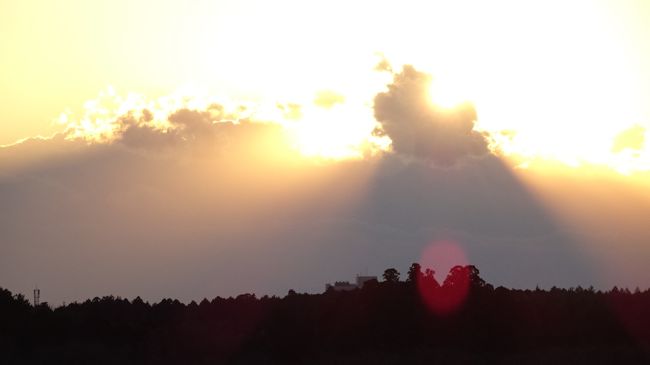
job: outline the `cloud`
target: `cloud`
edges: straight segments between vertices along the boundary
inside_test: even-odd
[[[188,300],[247,292],[282,294],[291,288],[301,291],[321,292],[323,283],[347,278],[367,268],[369,273],[379,274],[387,267],[407,268],[434,239],[454,237],[492,282],[533,287],[539,279],[548,277],[542,264],[533,268],[523,263],[534,257],[544,262],[558,262],[553,272],[579,271],[572,278],[584,278],[589,274],[579,265],[568,240],[557,233],[549,246],[541,237],[556,228],[521,185],[496,157],[472,160],[454,169],[432,169],[423,162],[407,163],[392,154],[365,159],[318,163],[269,159],[265,142],[274,141],[272,124],[211,122],[205,112],[186,110],[174,114],[175,129],[166,132],[139,124],[140,117],[127,118],[129,127],[113,142],[88,143],[63,139],[35,141],[0,150],[8,160],[27,151],[39,150],[40,165],[13,179],[0,179],[0,273],[4,286],[27,294],[36,281],[51,304],[108,294],[155,299],[167,296]],[[131,131],[150,133],[146,138],[123,139]],[[525,275],[507,276],[513,267],[526,269]],[[171,135],[161,151],[160,137]],[[62,150],[54,160],[47,151]]]
[[[230,149],[234,153],[239,153],[252,156],[254,151],[259,155],[272,155],[278,152],[288,152],[289,146],[286,142],[287,134],[280,123],[257,120],[252,117],[253,113],[247,105],[231,105],[227,107],[219,103],[195,97],[172,96],[155,102],[149,101],[138,95],[130,95],[126,99],[112,93],[102,93],[99,98],[86,103],[84,115],[80,118],[68,121],[65,131],[43,141],[57,140],[73,142],[82,142],[92,145],[116,145],[140,151],[148,151],[156,153],[164,151],[181,155],[191,151],[195,157],[211,151]],[[31,139],[15,145],[35,144]],[[300,111],[299,106],[288,104],[290,108]]]
[[[638,151],[642,150],[645,143],[645,135],[646,129],[642,126],[638,125],[634,125],[628,129],[624,130],[615,137],[611,150],[612,152],[617,153],[621,152],[626,149],[634,150]]]
[[[285,104],[279,103],[275,106],[281,111],[284,118],[288,120],[298,120],[302,118],[302,105],[295,103],[287,103]]]
[[[322,161],[296,158],[281,124],[256,122],[247,109],[216,104],[190,105],[162,109],[143,104],[96,123],[76,124],[67,132],[50,139],[32,139],[0,150],[0,276],[5,287],[27,294],[37,282],[50,303],[111,294],[157,300],[164,296],[188,300],[247,292],[283,294],[290,290],[321,292],[323,283],[347,278],[365,269],[375,275],[387,267],[407,268],[434,239],[454,239],[493,284],[515,286],[596,284],[587,256],[535,199],[505,163],[487,152],[484,138],[476,151],[466,146],[472,138],[483,137],[472,130],[474,115],[462,117],[463,110],[452,111],[450,116],[431,106],[426,94],[429,76],[406,66],[384,93],[378,95],[375,107],[383,132],[393,136],[395,154],[375,154],[360,160]],[[635,273],[617,285],[647,280],[649,249],[639,243],[637,252],[620,252],[620,259],[634,258]],[[407,131],[419,144],[449,137],[459,146],[428,146],[422,151],[404,146]],[[578,199],[589,209],[609,219],[617,209],[593,209],[594,199]],[[600,245],[605,249],[619,249],[618,235]],[[451,164],[466,158],[452,169],[431,169],[430,164]],[[650,206],[641,206],[637,217],[647,217]],[[418,157],[407,164],[399,154]],[[632,203],[642,201],[634,196],[620,200]],[[640,232],[637,241],[647,240],[647,231]],[[444,128],[442,122],[464,125]]]
[[[337,104],[343,104],[345,101],[345,97],[342,95],[330,90],[322,90],[317,93],[314,99],[314,103],[315,105],[323,108],[328,109],[332,107]]]
[[[131,113],[119,118],[117,123],[121,125],[115,139],[128,146],[135,147],[162,147],[184,143],[200,144],[206,142],[213,142],[217,134],[223,129],[234,124],[229,120],[221,120],[221,108],[217,105],[212,105],[204,110],[195,110],[184,108],[174,111],[167,119],[168,125],[162,126],[153,124],[151,119],[147,121],[147,116],[151,114],[146,109],[142,111],[143,117],[136,119]]]
[[[383,54],[379,54],[377,55],[381,58],[380,59],[376,65],[375,64],[374,70],[380,72],[388,72],[392,73],[393,72],[393,68],[388,59]]]
[[[486,135],[475,130],[476,113],[474,107],[467,103],[448,109],[436,106],[430,99],[431,76],[416,70],[413,66],[405,65],[401,72],[394,74],[393,83],[388,85],[388,91],[377,94],[374,100],[374,115],[381,126],[376,132],[381,135],[385,133],[392,141],[393,151],[399,154],[423,159],[437,165],[452,165],[466,157],[475,156],[483,156],[489,153]]]

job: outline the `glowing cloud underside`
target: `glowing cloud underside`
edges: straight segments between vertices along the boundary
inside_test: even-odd
[[[149,100],[141,95],[129,93],[125,98],[110,88],[100,93],[98,98],[85,103],[83,117],[76,119],[68,113],[62,114],[57,121],[64,126],[66,140],[83,140],[89,143],[109,143],[126,140],[132,137],[136,130],[152,132],[162,136],[172,137],[176,135],[183,139],[187,139],[187,132],[191,132],[192,125],[175,122],[175,115],[180,111],[193,111],[207,124],[229,123],[235,125],[243,123],[265,124],[281,127],[286,137],[285,143],[302,157],[325,159],[357,159],[387,149],[389,142],[371,134],[376,125],[369,107],[343,104],[340,98],[323,108],[323,94],[313,103],[300,104],[292,103],[283,104],[275,103],[236,103],[229,99],[196,95],[185,92],[175,94],[155,100]],[[202,133],[198,130],[193,132]]]
[[[573,109],[551,98],[547,110],[557,110],[557,121],[551,116],[542,124],[537,110],[530,110],[528,115],[522,114],[518,123],[495,123],[495,102],[491,102],[468,81],[453,77],[453,73],[437,76],[411,66],[397,67],[383,59],[378,67],[379,72],[369,70],[377,80],[384,80],[374,89],[368,89],[365,93],[354,90],[335,91],[324,89],[281,103],[264,99],[237,101],[222,97],[212,97],[185,90],[153,101],[132,92],[123,97],[110,88],[86,103],[81,118],[66,112],[59,117],[67,139],[80,139],[95,143],[111,143],[125,132],[124,117],[128,115],[136,124],[165,134],[182,127],[169,121],[169,117],[179,110],[184,109],[206,112],[211,123],[238,123],[242,122],[269,123],[281,126],[287,135],[287,144],[302,157],[321,159],[357,159],[384,151],[409,154],[439,164],[453,164],[461,156],[479,156],[491,152],[504,157],[514,165],[523,168],[534,166],[543,168],[557,162],[570,166],[604,167],[625,174],[650,170],[650,144],[646,143],[649,129],[642,123],[595,123],[587,129],[583,120],[591,114],[577,115]],[[512,100],[513,110],[520,110],[519,100]],[[512,117],[505,113],[504,121]]]

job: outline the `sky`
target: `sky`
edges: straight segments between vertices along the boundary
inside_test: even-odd
[[[379,274],[389,266],[404,272],[413,261],[431,262],[440,281],[455,259],[443,250],[448,246],[478,267],[486,281],[510,287],[650,287],[650,233],[646,230],[650,209],[650,43],[650,4],[646,1],[354,1],[152,1],[0,1],[0,286],[28,295],[38,285],[43,299],[55,304],[110,294],[154,300],[169,296],[186,301],[241,293],[284,294],[290,289],[319,293],[327,282],[353,279],[355,274]]]

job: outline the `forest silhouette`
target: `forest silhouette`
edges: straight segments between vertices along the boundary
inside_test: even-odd
[[[471,265],[453,267],[442,283],[438,283],[432,270],[413,263],[402,281],[398,270],[391,268],[386,270],[381,281],[366,282],[362,288],[348,291],[337,291],[331,288],[320,294],[301,294],[291,290],[283,297],[242,294],[236,297],[207,299],[187,304],[171,299],[164,299],[157,303],[148,303],[138,297],[132,300],[109,296],[51,308],[46,302],[35,307],[23,296],[0,288],[0,364],[221,364],[253,364],[284,363],[317,364],[532,363],[650,363],[650,290],[643,291],[614,288],[608,291],[580,288],[540,290],[525,290],[494,287],[482,279],[477,268]]]

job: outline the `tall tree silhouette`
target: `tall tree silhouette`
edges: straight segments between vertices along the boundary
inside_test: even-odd
[[[391,283],[395,283],[399,282],[400,274],[395,268],[389,268],[384,271],[383,276],[385,282]]]
[[[423,278],[423,275],[421,265],[418,263],[413,263],[409,268],[406,281],[412,284],[415,284]]]

